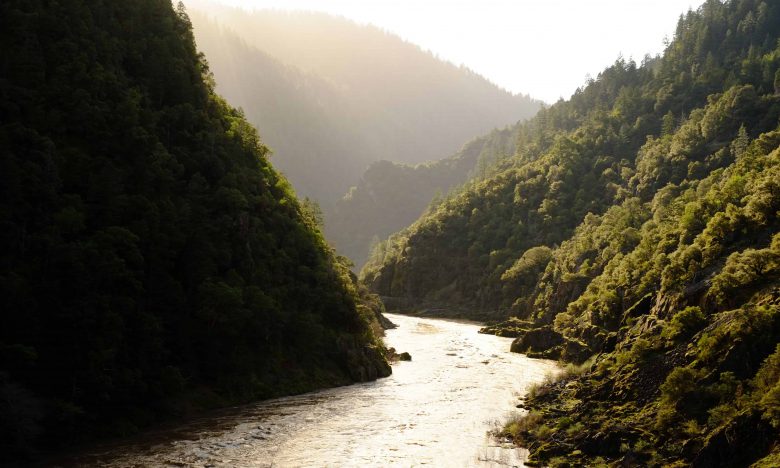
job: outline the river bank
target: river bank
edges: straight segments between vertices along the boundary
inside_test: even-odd
[[[266,401],[242,407],[117,445],[83,454],[68,461],[62,466],[251,466],[255,467],[288,466],[471,466],[492,467],[521,465],[527,451],[492,440],[487,432],[496,429],[511,415],[520,395],[557,369],[555,362],[531,359],[508,351],[511,339],[478,334],[478,324],[387,314],[399,328],[387,331],[386,344],[412,354],[413,362],[395,362],[392,376],[380,380]]]

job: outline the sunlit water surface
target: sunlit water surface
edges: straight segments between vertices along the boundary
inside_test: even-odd
[[[554,362],[531,359],[508,351],[511,339],[478,334],[478,325],[467,323],[393,315],[387,316],[400,327],[387,331],[386,344],[411,354],[414,361],[394,363],[392,376],[378,381],[267,401],[235,409],[146,437],[132,444],[115,447],[81,457],[76,464],[112,466],[287,467],[410,466],[461,467],[521,466],[526,451],[496,441],[487,434],[510,415],[519,398],[529,387],[555,370]]]

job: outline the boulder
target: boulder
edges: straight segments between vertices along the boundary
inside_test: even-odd
[[[729,423],[713,432],[705,441],[703,446],[694,459],[692,465],[694,467],[726,466],[748,466],[768,453],[777,434],[770,425],[757,413],[747,413],[739,416]]]
[[[555,331],[549,325],[543,327],[529,330],[513,340],[510,350],[513,352],[523,353],[529,351],[539,352],[548,350],[564,343],[564,337]]]

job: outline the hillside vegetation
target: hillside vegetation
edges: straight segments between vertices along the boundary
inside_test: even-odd
[[[592,464],[703,466],[774,466],[778,461],[780,390],[780,240],[778,214],[780,207],[780,4],[758,0],[709,1],[680,19],[675,36],[660,58],[646,58],[640,65],[622,58],[570,97],[544,110],[519,129],[516,155],[500,162],[488,179],[472,182],[407,228],[379,245],[361,277],[394,308],[505,320],[488,331],[516,337],[512,350],[584,364],[535,391],[526,403],[532,413],[509,424],[504,434],[531,448],[534,460],[557,466]]]
[[[375,317],[341,259],[336,258],[321,236],[313,209],[299,204],[287,181],[268,164],[267,150],[246,118],[214,93],[214,81],[203,58],[195,49],[190,21],[181,4],[175,11],[169,0],[122,2],[71,0],[51,2],[13,0],[0,3],[0,236],[0,443],[2,459],[83,440],[131,433],[164,417],[186,414],[193,410],[375,378],[391,372],[374,332]]]
[[[381,161],[371,164],[355,187],[337,202],[325,225],[325,232],[328,239],[339,252],[353,260],[359,270],[366,261],[372,248],[382,239],[414,222],[428,207],[434,207],[453,191],[457,189],[470,178],[485,177],[489,169],[501,159],[512,155],[515,151],[514,143],[519,125],[493,131],[466,143],[461,150],[449,157],[438,161],[414,165]]]

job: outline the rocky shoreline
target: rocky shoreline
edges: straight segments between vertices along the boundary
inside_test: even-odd
[[[497,321],[505,318],[506,314],[498,311],[477,311],[473,309],[454,304],[424,299],[395,296],[379,296],[387,312],[426,318],[435,318],[465,320],[472,322],[481,322],[485,323]]]

